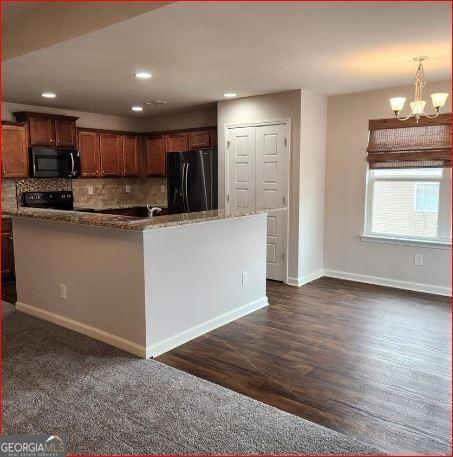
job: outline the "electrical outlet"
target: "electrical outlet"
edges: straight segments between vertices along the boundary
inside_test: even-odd
[[[422,266],[423,262],[423,258],[422,254],[414,254],[414,264],[417,266]]]
[[[165,186],[163,185],[161,185],[160,188],[161,193],[165,193]]]
[[[241,278],[242,286],[244,286],[248,284],[248,272],[243,272]]]
[[[66,301],[67,297],[67,292],[66,285],[60,283],[59,286],[60,298],[65,299]]]
[[[126,193],[130,193],[131,189],[131,186],[130,185],[126,185],[125,187],[125,191]]]
[[[95,194],[94,193],[94,187],[92,186],[87,186],[88,190],[88,194],[91,195]]]

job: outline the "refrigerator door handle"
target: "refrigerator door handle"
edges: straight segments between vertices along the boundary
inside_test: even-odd
[[[188,178],[189,166],[189,162],[186,163],[185,180],[184,191],[185,195],[185,199],[187,207],[187,212],[190,212],[189,198],[188,193]]]
[[[186,208],[185,189],[185,174],[186,164],[184,161],[182,165],[181,180],[181,190],[183,205],[184,212],[186,212]]]

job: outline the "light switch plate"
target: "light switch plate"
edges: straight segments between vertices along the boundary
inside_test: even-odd
[[[126,193],[130,193],[131,189],[131,186],[130,185],[126,185],[125,188]]]
[[[164,193],[165,191],[165,186],[163,185],[161,185],[160,188],[161,193]]]
[[[91,195],[95,194],[94,193],[94,187],[92,186],[87,186],[88,190],[88,194]]]
[[[414,264],[417,266],[422,266],[423,262],[423,258],[422,254],[414,254]]]

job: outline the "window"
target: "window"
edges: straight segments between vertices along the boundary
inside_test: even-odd
[[[400,169],[369,169],[368,176],[365,235],[426,241],[451,242],[451,168],[402,168]]]
[[[439,183],[415,183],[415,211],[424,212],[438,213],[439,199],[439,191],[440,187]]]

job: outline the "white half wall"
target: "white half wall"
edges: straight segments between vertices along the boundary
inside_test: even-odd
[[[115,230],[103,227],[94,227],[54,222],[13,218],[14,242],[18,309],[80,332],[143,356],[146,345],[142,232]],[[60,298],[59,284],[66,285],[67,299]]]
[[[204,223],[172,227],[144,232],[144,251],[148,356],[156,356],[211,330],[267,305],[266,290],[266,238],[267,216],[263,214]],[[242,273],[247,273],[246,285],[242,283]]]
[[[405,95],[411,101],[413,97],[413,85],[403,87],[328,97],[328,104],[326,183],[324,265],[325,269],[350,278],[369,277],[389,281],[415,284],[428,290],[443,290],[451,289],[451,248],[444,250],[427,247],[419,247],[377,243],[361,241],[360,236],[363,230],[364,220],[367,164],[366,159],[366,150],[368,139],[368,123],[370,119],[388,118],[392,117],[388,98]],[[430,82],[424,90],[428,97],[430,93],[441,92],[450,93],[444,112],[451,112],[451,81]],[[414,266],[414,256],[417,252],[423,254],[423,266]]]

